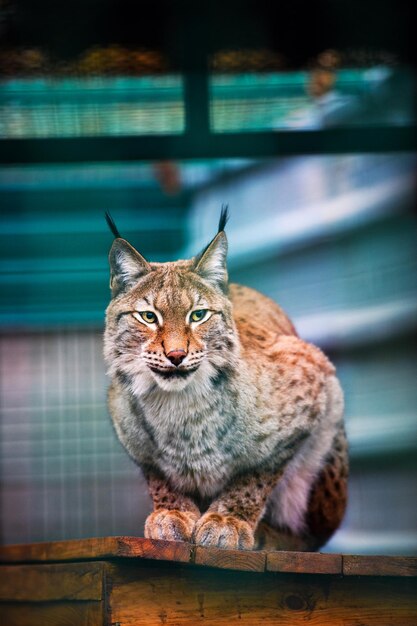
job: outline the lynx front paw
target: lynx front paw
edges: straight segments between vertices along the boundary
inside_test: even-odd
[[[175,541],[191,541],[194,527],[199,516],[193,513],[176,510],[159,509],[148,516],[145,525],[145,538]]]
[[[208,512],[197,522],[194,531],[194,542],[201,545],[219,547],[231,549],[252,549],[254,544],[254,534],[249,524],[245,521],[229,515],[225,516],[218,513]]]

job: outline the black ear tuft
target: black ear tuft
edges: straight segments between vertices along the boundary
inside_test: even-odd
[[[218,232],[224,231],[224,230],[229,218],[228,206],[229,205],[226,204],[222,205],[221,211],[218,228]]]
[[[221,211],[218,228],[218,233],[223,232],[228,221],[229,217],[228,205],[223,203]],[[198,263],[213,242],[215,238],[213,238],[205,247],[195,258],[195,263],[198,264]]]
[[[106,211],[105,215],[106,221],[109,227],[115,238],[121,238],[121,236],[112,217],[108,211]]]

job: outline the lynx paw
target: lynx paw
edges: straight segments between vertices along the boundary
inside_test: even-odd
[[[254,535],[250,525],[246,522],[230,515],[225,516],[218,513],[208,512],[200,518],[195,527],[194,532],[194,542],[201,545],[218,547],[232,549],[252,549],[254,544]]]
[[[189,512],[184,512],[176,510],[159,509],[148,516],[145,525],[145,538],[175,541],[191,541],[193,530],[198,517],[196,514]]]

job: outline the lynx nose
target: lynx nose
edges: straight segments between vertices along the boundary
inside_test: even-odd
[[[184,359],[187,355],[187,353],[182,349],[177,349],[170,351],[166,356],[175,366],[179,366]]]

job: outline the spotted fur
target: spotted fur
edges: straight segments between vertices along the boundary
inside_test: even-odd
[[[109,407],[119,439],[147,477],[154,508],[145,523],[145,536],[157,539],[193,541],[203,545],[248,549],[261,546],[288,549],[318,549],[331,535],[341,522],[346,502],[347,448],[343,424],[343,395],[332,365],[319,349],[301,340],[287,316],[274,302],[250,288],[228,284],[226,263],[227,239],[223,229],[228,215],[222,214],[218,233],[202,253],[193,259],[166,263],[149,263],[129,244],[117,236],[110,253],[112,299],[107,309],[104,350],[110,380]],[[196,310],[208,311],[202,321],[193,322],[190,314]],[[147,310],[156,321],[150,324],[140,315]]]

